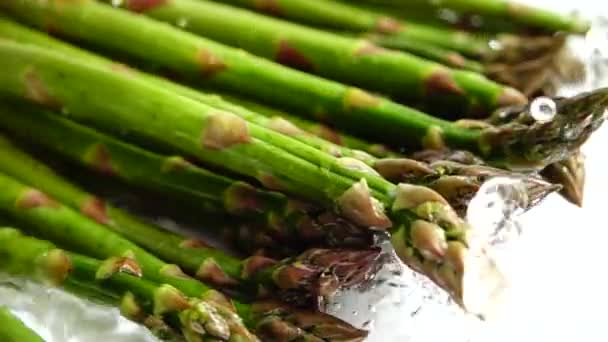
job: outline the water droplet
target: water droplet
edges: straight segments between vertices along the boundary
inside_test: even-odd
[[[472,228],[472,240],[478,246],[484,246],[488,245],[493,246],[506,244],[515,239],[521,235],[521,227],[516,219],[516,217],[522,214],[529,203],[529,199],[526,192],[525,184],[520,180],[512,178],[499,177],[495,177],[484,183],[476,195],[471,201],[467,210],[467,220]]]
[[[184,17],[177,18],[176,25],[181,28],[186,28],[188,26],[189,22],[189,20],[188,19]]]
[[[503,47],[502,43],[500,41],[496,40],[490,40],[489,43],[490,48],[494,50],[501,50]]]
[[[115,7],[120,7],[124,4],[124,0],[112,0],[111,3],[112,6]]]
[[[553,120],[557,113],[557,106],[555,102],[551,99],[547,97],[538,97],[531,102],[530,108],[530,112],[533,118],[538,122],[542,123],[549,122]]]

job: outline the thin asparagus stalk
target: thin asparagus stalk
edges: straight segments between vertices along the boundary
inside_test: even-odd
[[[390,4],[396,6],[402,4],[406,5],[419,4],[423,5],[430,9],[447,9],[466,14],[470,13],[495,18],[504,18],[525,26],[529,26],[549,31],[563,31],[572,33],[583,34],[589,30],[590,26],[589,22],[580,18],[571,16],[564,16],[554,12],[540,8],[517,2],[504,0],[444,0],[440,2],[435,2],[431,0],[363,0],[366,2]]]
[[[351,38],[269,17],[234,7],[202,0],[175,0],[140,9],[137,2],[126,1],[122,6],[128,10],[141,12],[156,19],[172,23],[184,18],[188,23],[184,29],[214,40],[243,49],[252,53],[291,67],[400,98],[437,105],[437,101],[426,101],[434,95],[443,95],[444,102],[451,105],[448,111],[453,111],[455,106],[461,111],[489,111],[505,105],[523,104],[527,99],[516,90],[493,82],[478,74],[463,70],[453,70],[439,64],[402,52],[382,49],[365,40]],[[257,27],[246,35],[239,34],[252,27]],[[398,77],[387,77],[381,75],[398,75]]]
[[[383,34],[366,34],[364,38],[379,46],[390,49],[408,52],[432,61],[435,61],[450,67],[459,69],[463,69],[479,73],[484,73],[484,65],[472,59],[467,58],[457,52],[440,47],[428,44],[429,45],[412,40],[403,37]]]
[[[158,256],[181,267],[188,273],[209,284],[222,287],[239,286],[243,291],[270,293],[300,306],[320,306],[324,300],[330,297],[338,290],[356,285],[367,279],[375,268],[375,263],[379,256],[379,250],[369,249],[360,251],[315,249],[298,256],[277,262],[267,258],[255,257],[245,260],[240,260],[202,243],[184,238],[146,223],[124,211],[110,205],[96,196],[86,192],[55,173],[55,172],[20,149],[5,137],[0,134],[0,172],[39,189],[100,224],[108,227],[126,238]],[[53,126],[45,126],[48,131]],[[146,164],[136,164],[140,167]]]
[[[363,248],[371,245],[373,237],[366,227],[358,227],[328,210],[317,208],[313,205],[292,199],[280,193],[256,188],[247,183],[216,174],[189,163],[182,157],[160,155],[120,141],[79,124],[32,106],[20,103],[10,107],[8,103],[0,106],[0,126],[28,141],[35,142],[72,160],[104,174],[119,178],[128,183],[160,193],[212,210],[229,213],[235,216],[255,220],[275,243],[306,246],[303,241],[312,246],[335,246]],[[61,200],[68,204],[80,198],[71,206],[99,219],[104,223],[114,220],[119,230],[123,224],[120,219],[107,217],[111,212],[100,212],[100,204],[95,200],[73,194],[74,190],[65,192],[62,187],[50,189],[51,182],[37,182],[36,185],[43,186],[53,196],[66,195]],[[7,154],[11,151],[8,147],[0,153],[5,162],[5,171],[16,177],[27,177],[26,170],[9,170],[18,166]],[[156,247],[158,253],[163,249],[163,258],[170,260],[179,257],[181,249],[161,245]],[[147,234],[134,233],[132,240],[140,244],[147,244]],[[41,177],[33,175],[27,182],[34,182]],[[150,237],[151,241],[165,242],[165,239]],[[178,245],[184,242],[179,238]],[[31,172],[41,170],[37,168]]]
[[[1,228],[0,233],[0,250],[7,260],[0,267],[10,274],[62,287],[64,283],[98,284],[117,296],[126,296],[122,306],[124,316],[138,322],[138,317],[150,315],[157,316],[182,333],[186,341],[193,342],[214,339],[221,341],[257,341],[256,337],[250,334],[244,326],[241,319],[226,302],[222,301],[222,294],[210,291],[203,298],[189,298],[172,286],[155,284],[141,278],[141,272],[130,258],[112,258],[105,261],[98,260],[59,249],[51,243],[22,235],[18,230],[10,228]]]
[[[363,176],[359,182],[339,177],[321,165],[314,165],[293,156],[284,150],[276,148],[248,135],[261,128],[238,120],[226,113],[219,115],[217,111],[200,103],[137,80],[131,79],[127,75],[91,65],[85,65],[40,48],[0,41],[0,59],[12,72],[0,74],[0,90],[10,94],[35,100],[48,106],[60,104],[70,116],[80,121],[92,122],[110,129],[133,132],[145,138],[165,144],[205,162],[221,165],[243,175],[256,176],[261,171],[281,176],[280,180],[289,185],[288,189],[301,195],[306,195],[320,203],[334,203],[345,216],[360,224],[377,228],[391,228],[393,246],[404,262],[433,279],[467,309],[483,311],[492,300],[478,289],[500,287],[503,279],[492,260],[485,253],[482,242],[470,241],[469,227],[457,215],[441,195],[426,187],[407,184],[394,185],[387,182],[384,192],[371,189]],[[483,271],[483,278],[471,283],[464,273]],[[85,96],[87,84],[96,84],[95,93]],[[243,135],[235,139],[235,124]],[[132,101],[133,98],[145,98],[147,101]],[[475,255],[475,262],[469,262],[470,255]],[[476,288],[473,294],[469,287]],[[219,116],[221,125],[216,124]]]
[[[44,340],[28,327],[20,320],[10,312],[8,308],[0,306],[0,340],[4,342],[44,342]],[[0,263],[0,267],[4,263]]]
[[[137,274],[155,283],[171,285],[188,297],[198,298],[204,301],[207,306],[216,307],[214,300],[223,297],[199,281],[189,278],[176,266],[165,263],[113,232],[56,201],[38,190],[22,184],[7,176],[0,174],[0,185],[4,191],[0,194],[0,211],[10,214],[15,219],[23,223],[38,236],[46,238],[55,243],[97,258],[126,258],[130,260],[123,270],[136,270]],[[321,339],[325,338],[329,341],[360,337],[366,334],[352,327],[346,323],[318,312],[297,310],[285,305],[263,302],[248,304],[232,301],[237,313],[249,328],[259,335],[275,333],[274,338],[281,340],[288,334],[299,332],[296,336]],[[286,330],[269,330],[268,316],[276,317],[276,325],[290,327]],[[307,318],[299,321],[292,318],[302,317]],[[229,303],[228,299],[222,298],[222,302]],[[239,330],[232,333],[246,334]],[[337,330],[341,333],[332,336]]]
[[[357,32],[376,32],[402,38],[412,42],[441,47],[468,55],[477,56],[485,54],[490,48],[487,39],[463,32],[429,26],[397,19],[391,16],[368,9],[363,9],[357,6],[347,3],[329,0],[277,0],[272,2],[272,6],[256,0],[214,0],[220,2],[228,3],[262,12],[267,14],[310,25]]]
[[[408,145],[412,147],[445,145],[457,149],[469,149],[476,152],[489,161],[513,167],[538,168],[563,157],[563,146],[558,144],[559,150],[553,149],[555,140],[562,140],[552,132],[574,132],[574,137],[579,137],[580,127],[576,113],[563,111],[550,123],[532,124],[526,129],[513,130],[510,126],[481,129],[464,128],[458,125],[437,119],[355,89],[282,67],[213,43],[146,18],[91,2],[75,5],[67,4],[59,11],[48,2],[10,0],[0,5],[16,15],[30,14],[25,19],[32,23],[44,26],[44,22],[53,19],[53,28],[67,35],[143,58],[185,75],[200,75],[202,71],[208,76],[210,70],[215,70],[215,77],[207,77],[210,82],[228,87],[230,83],[234,90],[249,94],[259,100],[290,107],[301,112],[315,113],[347,131],[351,131],[365,137],[374,137],[398,146]],[[511,149],[512,144],[502,141],[497,137],[511,137],[518,140],[523,134],[541,138],[548,134],[553,139],[546,139],[542,154],[527,152],[537,148],[536,144]],[[171,48],[165,50],[156,43],[160,41],[172,41]],[[202,60],[213,63],[202,63],[188,56],[207,56]],[[521,161],[521,155],[543,159]],[[581,140],[573,139],[570,144],[581,144]],[[574,130],[558,130],[567,125]],[[589,105],[598,105],[593,102],[585,102]]]
[[[563,161],[556,163],[550,165],[541,172],[542,175],[551,182],[562,185],[562,189],[561,193],[563,197],[572,203],[580,207],[583,206],[585,182],[586,175],[585,168],[585,156],[580,150],[569,158]]]

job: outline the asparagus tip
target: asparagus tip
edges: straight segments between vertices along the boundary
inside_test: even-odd
[[[312,249],[305,252],[296,258],[286,261],[284,266],[277,269],[274,275],[275,281],[280,289],[278,297],[289,303],[297,306],[322,308],[327,300],[340,290],[349,288],[359,285],[370,278],[379,268],[381,263],[381,250],[377,248],[363,250],[325,249]]]
[[[263,341],[293,341],[298,340],[309,341],[316,341],[355,342],[364,341],[369,332],[354,327],[348,323],[337,318],[317,311],[300,310],[274,301],[267,301],[253,304],[253,312],[256,316],[257,326],[256,333]]]

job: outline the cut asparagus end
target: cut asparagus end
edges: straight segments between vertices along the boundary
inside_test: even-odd
[[[279,290],[276,295],[284,301],[296,306],[322,308],[329,299],[339,291],[359,285],[368,280],[381,266],[380,249],[354,250],[324,249],[312,249],[295,258],[283,261],[281,266],[277,267],[273,273],[273,279]]]
[[[608,88],[602,88],[593,91],[568,98],[555,98],[551,99],[544,97],[536,99],[526,106],[508,108],[496,113],[490,121],[497,122],[508,122],[482,131],[482,137],[480,141],[480,149],[487,159],[497,164],[501,164],[512,169],[532,170],[536,171],[545,167],[549,164],[567,159],[574,152],[601,126],[605,119],[605,113],[608,106]]]
[[[252,313],[256,323],[256,334],[264,341],[317,341],[340,342],[355,342],[364,341],[369,332],[354,327],[346,322],[326,314],[316,311],[309,311],[296,309],[277,302],[259,302],[253,305]]]

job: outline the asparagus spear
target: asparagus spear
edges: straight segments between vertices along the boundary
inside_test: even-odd
[[[8,308],[0,306],[0,340],[4,342],[44,342],[44,340],[33,331],[30,329],[21,321],[10,312]],[[0,267],[4,264],[0,261]]]
[[[3,73],[0,77],[0,90],[19,96],[47,100],[39,102],[49,105],[60,103],[67,113],[76,120],[93,122],[111,129],[133,132],[151,140],[165,144],[203,161],[221,165],[243,175],[255,176],[263,172],[281,176],[280,180],[292,191],[306,195],[320,203],[335,203],[345,216],[360,224],[380,228],[391,228],[393,246],[404,262],[433,279],[469,310],[483,310],[492,294],[469,291],[469,279],[464,273],[483,270],[483,279],[478,279],[470,286],[488,288],[500,287],[503,278],[485,252],[482,242],[469,241],[469,228],[440,195],[427,187],[405,184],[395,185],[387,182],[384,192],[370,188],[363,177],[358,181],[340,178],[322,165],[314,165],[293,156],[284,150],[271,148],[261,140],[250,137],[248,133],[260,128],[237,121],[220,121],[220,126],[216,125],[217,111],[200,103],[130,78],[126,75],[91,65],[85,65],[39,48],[0,41],[0,59],[13,73]],[[84,95],[87,84],[97,84],[94,94]],[[234,122],[247,139],[235,139]],[[145,98],[147,101],[132,101],[133,98]],[[30,91],[24,94],[24,88],[28,83]],[[471,295],[484,298],[472,301]],[[469,262],[470,255],[475,255],[474,262]],[[230,114],[221,114],[226,119]],[[473,308],[469,304],[481,305]]]
[[[201,299],[213,308],[214,303],[206,299],[217,298],[216,293],[201,282],[188,277],[176,266],[167,264],[120,236],[104,227],[68,208],[36,189],[26,186],[7,176],[0,174],[0,185],[4,191],[0,194],[0,210],[11,215],[15,219],[26,224],[38,236],[46,238],[60,245],[97,258],[126,258],[130,260],[123,270],[134,270],[145,278],[156,283],[170,285],[181,291],[186,296]],[[283,305],[277,314],[276,304],[270,305],[266,302],[258,302],[247,304],[234,301],[230,304],[235,307],[238,314],[249,328],[259,335],[275,333],[274,338],[281,340],[295,331],[300,334],[296,336],[333,340],[332,335],[336,340],[365,336],[364,332],[356,329],[343,322],[326,315],[312,311],[302,311]],[[269,322],[267,316],[275,317],[278,326],[290,326],[287,330],[269,330],[269,326],[276,323]],[[299,321],[292,319],[301,317],[306,319]],[[197,319],[196,314],[191,319]],[[337,331],[341,333],[333,335]]]
[[[410,5],[415,4],[420,4],[425,6],[429,9],[447,9],[466,14],[470,13],[493,18],[504,18],[524,26],[529,26],[549,31],[564,31],[572,33],[584,34],[590,29],[590,23],[580,18],[569,16],[564,16],[554,12],[517,2],[505,0],[444,0],[440,2],[435,2],[431,0],[363,0],[366,2],[390,4],[397,6],[404,4]]]
[[[438,46],[463,53],[468,55],[477,56],[484,54],[490,49],[487,39],[463,32],[446,29],[399,20],[391,16],[368,9],[363,9],[351,4],[330,0],[281,0],[273,1],[271,6],[265,5],[265,3],[253,0],[215,0],[219,2],[228,3],[262,12],[267,14],[310,25],[358,32],[376,32],[406,39],[413,42],[434,46]]]
[[[284,119],[294,124],[299,128],[309,133],[319,137],[336,145],[346,147],[352,150],[365,152],[377,158],[392,157],[398,157],[398,154],[391,151],[389,147],[381,144],[371,143],[354,136],[339,131],[332,128],[325,124],[309,120],[289,113],[248,99],[224,92],[219,92],[218,95],[230,102],[248,109],[272,119],[277,120]],[[370,162],[374,162],[368,158],[357,158],[363,161]],[[356,157],[355,153],[350,157]]]
[[[23,236],[17,229],[4,228],[0,230],[1,251],[5,258],[1,268],[10,274],[53,284],[59,286],[65,282],[84,282],[93,283],[102,282],[106,288],[119,294],[130,293],[142,305],[134,309],[127,317],[133,317],[145,313],[166,318],[167,322],[182,332],[188,342],[193,342],[214,339],[221,341],[258,341],[255,337],[249,333],[238,316],[219,293],[209,291],[203,298],[189,298],[173,287],[166,285],[158,285],[141,279],[140,271],[130,258],[113,258],[103,262],[83,256],[58,249],[51,243]]]
[[[83,4],[63,6],[60,12],[49,2],[42,3],[30,0],[18,1],[11,0],[0,5],[17,15],[28,12],[27,20],[40,25],[47,20],[64,18],[53,22],[54,28],[72,36],[139,56],[184,74],[200,75],[201,69],[217,71],[208,81],[226,86],[230,83],[235,89],[263,100],[282,104],[300,111],[321,114],[338,127],[358,133],[362,136],[375,136],[398,146],[409,145],[415,147],[424,144],[437,146],[444,143],[454,148],[468,148],[481,154],[485,159],[502,164],[518,163],[514,166],[531,168],[545,165],[563,156],[563,149],[554,150],[554,139],[544,145],[543,160],[526,160],[523,164],[520,156],[535,157],[520,146],[516,151],[509,148],[511,144],[491,144],[498,141],[491,137],[528,135],[541,137],[557,130],[567,124],[574,129],[580,127],[575,113],[561,112],[552,123],[537,124],[515,131],[509,126],[483,130],[466,128],[425,115],[421,113],[371,95],[354,88],[350,88],[278,66],[268,62],[222,47],[200,38],[147,19],[91,2]],[[211,66],[205,63],[201,64],[189,57],[201,52],[201,46],[205,47],[203,56],[213,56]],[[172,41],[171,48],[166,50],[158,46],[157,41]],[[77,20],[84,13],[88,13],[85,20]],[[123,39],[108,39],[121,34]],[[572,144],[580,144],[580,140],[572,140]],[[526,147],[530,149],[536,148],[536,144]],[[218,62],[222,67],[218,71]],[[278,90],[281,96],[275,96]]]
[[[473,155],[464,151],[458,151],[449,155],[434,150],[434,158],[428,161],[428,165],[417,163],[413,160],[395,154],[383,159],[371,159],[371,164],[383,177],[396,182],[404,181],[419,184],[423,184],[439,192],[456,210],[458,214],[464,217],[470,200],[478,191],[484,182],[493,177],[508,177],[522,179],[529,198],[528,205],[525,209],[529,210],[543,200],[547,196],[560,188],[535,176],[526,176],[486,166],[472,166],[472,164],[484,164]],[[300,125],[308,126],[312,129],[309,122],[300,120],[285,113],[253,102],[223,94],[221,95],[231,101],[252,109],[260,113],[274,117],[287,117],[289,121],[293,121]],[[355,138],[354,143],[363,150],[375,151],[377,145],[373,145]],[[424,159],[424,155],[416,152],[412,158],[416,160]],[[353,143],[350,137],[346,136],[346,144]]]
[[[444,95],[445,102],[458,106],[459,110],[466,111],[492,110],[503,105],[521,104],[526,102],[525,97],[512,88],[502,86],[474,73],[462,70],[452,70],[442,65],[401,52],[382,49],[364,40],[354,39],[268,17],[230,6],[201,0],[175,0],[142,9],[128,1],[122,6],[127,9],[141,12],[156,19],[172,23],[182,18],[188,22],[184,29],[235,47],[239,47],[255,54],[291,67],[384,93],[396,97],[437,105],[437,101],[427,101],[430,95]],[[238,34],[246,31],[252,27],[257,27],[246,35]],[[399,77],[380,76],[389,74]]]
[[[254,292],[263,289],[263,293],[273,292],[278,298],[282,298],[300,306],[320,306],[323,300],[330,297],[341,288],[351,287],[364,281],[375,268],[375,264],[379,256],[379,250],[369,249],[360,251],[315,249],[306,252],[301,255],[278,262],[267,258],[255,257],[245,260],[240,260],[202,243],[184,238],[146,223],[124,211],[114,207],[94,195],[88,193],[64,179],[44,164],[36,160],[0,134],[0,171],[22,182],[37,188],[59,200],[66,205],[116,232],[163,259],[176,264],[203,281],[216,286],[239,286],[243,291]],[[232,198],[236,201],[244,202],[243,198]],[[53,126],[45,126],[48,131]],[[139,167],[146,165],[140,162]]]
[[[129,183],[207,208],[254,220],[265,229],[264,233],[278,244],[287,243],[302,248],[306,246],[336,246],[364,248],[372,243],[371,233],[366,228],[358,227],[329,211],[317,208],[313,205],[289,198],[282,194],[253,187],[247,183],[216,174],[187,162],[184,158],[177,156],[163,156],[117,140],[109,136],[35,107],[21,104],[10,106],[6,104],[0,106],[0,125],[27,141],[35,142],[89,168],[121,179]],[[61,200],[68,204],[81,197],[71,205],[79,210],[90,207],[90,216],[100,216],[103,222],[111,212],[99,213],[99,204],[95,201],[57,188],[51,189],[52,182],[36,182],[37,186],[46,186],[45,190],[55,196],[66,195]],[[8,154],[11,150],[7,147],[0,154],[0,164],[4,164],[5,171],[15,177],[24,177],[35,171],[41,172],[40,168],[33,169],[29,174],[26,170],[9,170],[18,166]],[[180,249],[164,246],[163,258],[170,259],[178,257]],[[129,238],[140,244],[147,244],[147,234],[136,234]],[[120,218],[112,218],[119,230],[123,224]],[[42,177],[33,174],[29,180],[30,184]],[[165,239],[149,237],[151,241],[165,241]]]
[[[7,19],[0,17],[0,36],[22,43],[28,43],[51,48],[56,51],[75,56],[81,60],[102,65],[130,73],[131,77],[135,77],[211,106],[237,114],[248,121],[288,135],[306,144],[335,156],[354,158],[370,164],[372,158],[365,153],[340,146],[300,132],[294,125],[279,118],[270,119],[241,107],[227,102],[215,95],[209,95],[195,90],[166,80],[162,78],[139,72],[124,65],[112,61],[52,38],[47,35],[31,30]]]

